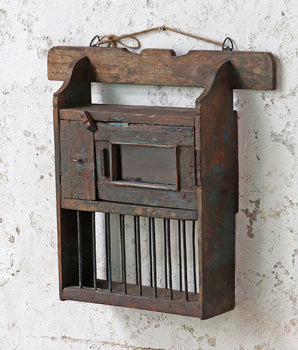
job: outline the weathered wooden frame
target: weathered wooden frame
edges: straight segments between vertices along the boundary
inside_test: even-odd
[[[237,114],[233,110],[233,89],[245,89],[266,90],[275,89],[275,62],[272,54],[260,52],[193,51],[183,56],[176,56],[172,50],[148,49],[138,54],[132,53],[125,49],[112,48],[66,47],[54,47],[48,53],[48,76],[50,80],[64,80],[63,86],[54,94],[54,119],[58,230],[60,299],[65,300],[77,300],[123,306],[188,315],[206,319],[233,309],[235,301],[235,214],[238,210],[238,187]],[[155,120],[166,125],[178,123],[192,125],[195,131],[195,166],[197,197],[197,210],[175,209],[89,200],[63,198],[61,194],[61,148],[60,129],[61,119],[81,120],[81,110],[89,110],[94,121],[116,117],[122,121],[131,118],[124,113],[127,107],[123,106],[121,114],[117,108],[112,114],[113,105],[100,110],[91,106],[90,82],[204,87],[204,91],[198,98],[193,109],[185,113],[189,118],[180,113],[175,120],[175,108],[153,108],[151,113],[155,115]],[[82,253],[87,264],[82,277],[87,286],[92,277],[94,268],[88,254],[92,249],[91,240],[92,212],[97,211],[124,214],[187,220],[197,220],[199,224],[199,269],[200,287],[198,300],[194,302],[155,299],[118,293],[98,292],[91,289],[72,287],[78,285],[77,274],[74,267],[78,266],[77,244],[72,237],[72,233],[76,228],[76,213],[81,210],[81,227],[83,232]],[[133,118],[134,123],[152,121],[147,109],[141,110],[133,106],[135,112]]]

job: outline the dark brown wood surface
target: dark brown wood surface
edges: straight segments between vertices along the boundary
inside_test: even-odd
[[[126,215],[139,216],[150,217],[163,218],[185,220],[194,220],[198,219],[198,214],[196,210],[188,210],[159,207],[148,206],[142,205],[135,205],[131,204],[107,201],[89,201],[83,200],[65,199],[61,199],[61,207],[66,209],[86,211],[90,211],[108,213],[117,213]],[[200,199],[199,196],[198,203]]]
[[[102,141],[98,142],[95,142],[96,167],[97,173],[97,179],[102,182],[109,182],[110,180],[110,150],[111,146],[109,142],[107,141]]]
[[[68,68],[72,61],[85,55],[90,60],[91,66],[89,77],[91,81],[110,83],[146,84],[157,85],[186,86],[206,87],[211,86],[218,68],[226,61],[231,61],[233,69],[231,73],[233,89],[251,89],[262,90],[275,88],[275,62],[271,53],[257,52],[221,51],[191,51],[185,55],[175,56],[175,51],[163,49],[145,49],[139,54],[132,53],[125,49],[119,48],[67,47],[59,46],[50,49],[48,56],[48,79],[53,80],[65,80]]]
[[[62,120],[60,125],[61,163],[61,184],[62,196],[65,198],[96,200],[95,185],[95,170],[94,147],[93,133],[86,128],[83,123],[72,121]]]
[[[89,77],[90,63],[87,57],[78,57],[76,60],[72,61],[67,69],[64,82],[60,89],[54,94],[53,102],[54,108],[63,108],[71,106],[74,107],[80,105],[87,104],[91,104],[91,87]]]
[[[162,301],[170,301],[171,298],[169,289],[161,288],[163,287],[157,287],[157,298]],[[149,298],[155,298],[154,293],[154,288],[148,285],[144,285],[142,291],[142,297]],[[127,294],[129,294],[140,297],[138,285],[131,283],[127,283]],[[185,297],[185,292],[177,289],[173,289],[173,300],[186,302]],[[97,279],[96,284],[98,289],[100,294],[103,290],[103,292],[108,289],[108,281],[101,279]],[[123,282],[119,282],[113,281],[112,286],[113,291],[117,294],[123,294]],[[197,302],[198,304],[199,298],[199,293],[189,292],[189,302]]]
[[[201,166],[202,201],[202,228],[199,232],[199,250],[201,319],[209,318],[232,309],[235,301],[235,210],[236,181],[235,166],[236,159],[235,126],[237,121],[233,109],[233,92],[230,80],[232,67],[230,62],[226,62],[219,70],[216,76],[214,84],[206,96],[201,101],[197,100],[200,117]]]
[[[167,208],[176,208],[194,210],[196,209],[196,192],[176,191],[158,189],[142,188],[115,184],[111,183],[104,183],[98,182],[98,193],[99,199],[104,200],[125,203],[156,206]]]
[[[131,143],[143,145],[147,145],[188,146],[193,146],[194,129],[190,127],[176,126],[167,126],[139,124],[114,123],[109,124],[99,123],[97,130],[94,134],[94,139],[97,141],[109,141],[112,143]]]
[[[194,108],[165,107],[151,106],[137,106],[117,105],[95,104],[89,104],[81,106],[66,108],[59,111],[61,119],[81,121],[81,115],[82,111],[87,111],[95,121],[100,122],[123,123],[145,124],[152,125],[185,126],[183,127],[194,126],[195,114]]]
[[[195,317],[200,317],[200,305],[199,301],[188,301],[188,302],[181,300],[164,300],[156,299],[151,297],[134,295],[125,295],[122,293],[113,292],[111,293],[107,290],[96,291],[90,288],[79,288],[74,286],[65,288],[62,291],[61,296],[63,300],[74,300],[92,303],[96,303],[133,308],[154,311],[164,312]]]

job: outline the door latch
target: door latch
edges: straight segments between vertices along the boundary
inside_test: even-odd
[[[94,132],[97,130],[96,124],[91,116],[89,112],[85,111],[83,111],[81,115],[81,118],[84,123],[85,126],[89,131]]]

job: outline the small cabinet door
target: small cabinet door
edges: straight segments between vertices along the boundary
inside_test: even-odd
[[[78,121],[61,120],[60,129],[60,143],[61,165],[61,192],[62,198],[96,200],[95,181],[94,143],[94,134],[87,129],[84,124]]]
[[[98,195],[100,200],[114,201],[135,204],[196,210],[196,199],[194,145],[194,131],[193,127],[115,123],[97,123],[97,130],[94,135],[95,139],[97,170],[98,177],[97,184]]]

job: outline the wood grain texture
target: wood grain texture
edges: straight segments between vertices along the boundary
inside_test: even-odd
[[[235,213],[236,165],[237,147],[235,133],[237,120],[233,111],[233,92],[230,80],[232,67],[230,62],[225,62],[217,73],[214,84],[207,94],[198,104],[200,119],[201,165],[201,172],[202,194],[201,200],[202,208],[202,228],[199,232],[199,252],[201,317],[203,319],[209,318],[232,309],[234,307],[235,289]]]
[[[94,134],[94,139],[97,141],[109,141],[112,143],[133,143],[141,145],[147,145],[188,146],[193,146],[194,129],[190,127],[177,126],[168,126],[137,124],[114,123],[108,124],[101,123],[97,125],[97,130]]]
[[[59,90],[54,94],[53,102],[54,108],[60,108],[72,106],[76,106],[84,104],[91,104],[91,87],[89,79],[89,75],[90,63],[87,57],[78,57],[74,60],[73,60],[67,69],[65,79],[63,84]]]
[[[126,215],[150,217],[161,218],[176,219],[185,220],[198,220],[198,214],[196,210],[188,210],[168,208],[157,207],[141,205],[135,205],[124,203],[119,203],[107,201],[92,201],[69,199],[61,199],[61,207],[66,209],[86,211],[90,211],[108,213],[117,213]],[[198,201],[201,199],[198,197]]]
[[[72,61],[84,56],[88,57],[90,64],[89,79],[94,82],[139,84],[204,87],[211,86],[217,71],[221,64],[227,61],[232,62],[231,79],[233,89],[251,89],[262,90],[275,88],[275,62],[271,53],[259,52],[217,51],[189,51],[186,55],[176,56],[174,51],[163,49],[145,49],[139,54],[131,53],[127,49],[117,48],[68,47],[58,46],[50,49],[48,55],[48,79],[53,80],[66,80],[67,71]]]
[[[62,291],[62,296],[63,300],[73,300],[93,303],[97,303],[118,306],[154,311],[164,312],[195,317],[200,317],[200,304],[198,300],[194,301],[192,300],[187,302],[182,300],[174,300],[156,299],[152,297],[134,295],[130,294],[126,295],[120,292],[115,292],[111,293],[107,290],[95,291],[90,288],[84,288],[82,289],[74,286],[65,288]],[[144,291],[149,287],[143,287]]]
[[[90,114],[94,121],[100,122],[121,123],[129,123],[140,124],[157,125],[194,126],[195,114],[194,108],[165,107],[151,106],[137,106],[117,105],[95,104],[86,105],[75,107],[70,107],[66,109],[60,109],[59,111],[61,119],[81,121],[81,115],[82,111],[86,111]]]
[[[196,210],[196,195],[195,191],[193,192],[164,190],[160,189],[154,189],[142,187],[143,188],[115,184],[111,183],[103,183],[99,181],[98,184],[98,195],[100,200],[104,200],[124,203],[146,205],[168,208],[175,208],[192,210]]]
[[[65,198],[76,198],[92,200],[96,200],[95,185],[95,171],[94,144],[93,133],[86,129],[83,123],[79,122],[62,120],[60,125],[61,161],[61,195]]]

